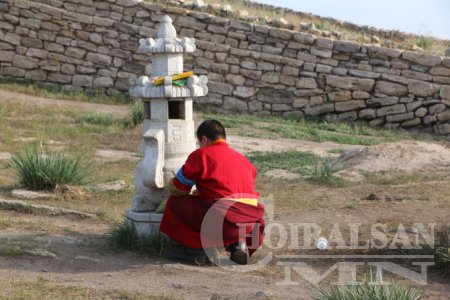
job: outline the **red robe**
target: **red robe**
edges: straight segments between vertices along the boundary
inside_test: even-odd
[[[197,188],[198,196],[189,195],[181,196],[172,196],[168,199],[165,212],[159,229],[180,244],[189,248],[204,248],[226,246],[245,239],[248,246],[250,255],[262,244],[265,223],[263,217],[265,208],[257,202],[259,195],[255,190],[256,169],[244,156],[230,148],[225,141],[221,140],[215,144],[198,149],[190,154],[186,162],[173,179],[173,183],[178,190],[189,192],[194,184]],[[202,223],[205,219],[205,223],[202,229]]]

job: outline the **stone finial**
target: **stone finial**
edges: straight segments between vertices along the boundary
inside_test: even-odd
[[[143,53],[181,53],[185,52],[190,53],[194,52],[196,48],[195,45],[195,39],[186,37],[178,38],[176,31],[172,24],[172,20],[167,14],[160,19],[160,24],[157,33],[157,38],[154,40],[153,38],[139,39],[139,45],[138,52]]]
[[[157,38],[176,38],[177,36],[176,30],[172,24],[172,20],[167,14],[160,19],[160,24],[157,33]]]

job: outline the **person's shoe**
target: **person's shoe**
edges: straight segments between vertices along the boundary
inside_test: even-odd
[[[230,252],[230,259],[237,264],[244,265],[248,264],[248,260],[249,258],[247,246],[244,241],[240,241],[240,242],[228,246],[226,250]]]
[[[210,264],[209,260],[204,250],[200,248],[199,249],[193,248],[188,248],[181,246],[171,248],[168,254],[168,258],[173,261],[177,262],[190,264],[195,265],[199,265],[201,266]]]

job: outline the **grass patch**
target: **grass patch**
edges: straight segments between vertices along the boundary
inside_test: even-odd
[[[22,248],[22,247],[15,245],[4,245],[0,246],[0,256],[15,257],[22,256],[26,254],[25,249]]]
[[[334,148],[327,151],[327,152],[331,154],[343,154],[345,151],[345,149],[341,148]]]
[[[433,38],[429,36],[424,36],[422,35],[417,38],[417,46],[425,50],[431,50],[431,48],[434,42],[434,40]]]
[[[222,115],[205,113],[201,115],[205,119],[215,119],[223,123],[226,128],[230,128],[233,133],[242,136],[267,136],[271,138],[286,138],[306,140],[320,142],[330,141],[342,144],[359,145],[374,145],[386,142],[390,142],[409,139],[413,140],[422,139],[430,139],[424,135],[397,130],[380,128],[375,129],[370,127],[365,123],[359,122],[351,124],[347,123],[331,123],[315,117],[282,117],[274,116],[266,117],[235,115]]]
[[[53,299],[113,299],[136,300],[140,300],[149,299],[153,300],[158,299],[176,299],[168,296],[158,295],[152,295],[142,291],[110,290],[82,287],[84,286],[66,285],[53,283],[39,275],[35,281],[28,281],[16,276],[13,274],[8,278],[4,278],[0,279],[0,299],[7,299],[15,300],[24,299],[32,300]]]
[[[363,285],[332,286],[330,290],[319,290],[319,296],[315,299],[322,300],[355,300],[359,299],[372,300],[418,300],[422,298],[422,292],[408,285],[396,283],[392,283],[388,285],[373,284],[366,281]]]
[[[320,22],[315,23],[316,28],[323,31],[333,31],[335,30],[335,26],[333,26],[330,22],[322,21]]]
[[[444,276],[450,275],[450,240],[449,242],[450,236],[450,227],[445,226],[439,229],[436,233],[434,254],[435,258],[435,268],[443,272]]]
[[[114,250],[126,250],[154,256],[161,256],[167,253],[168,249],[168,240],[162,235],[155,235],[154,237],[144,238],[139,237],[134,227],[126,222],[122,222],[120,223],[114,223],[108,235],[107,244],[108,248]]]
[[[0,104],[0,118],[1,120],[4,115],[5,111],[5,110],[4,106]]]
[[[324,158],[310,152],[290,150],[291,151],[275,152],[265,152],[255,151],[247,154],[248,159],[257,167],[258,171],[262,174],[271,169],[282,169],[308,177],[311,183],[334,186],[340,186],[344,183],[342,179],[338,178],[333,175],[337,170],[334,166],[332,158]]]
[[[93,90],[89,92],[83,91],[69,91],[58,85],[54,84],[46,84],[29,81],[20,81],[12,79],[0,78],[0,89],[41,97],[53,99],[58,99],[80,101],[85,102],[108,103],[115,103],[122,104],[131,102],[131,99],[129,95],[125,93],[108,93],[101,91],[97,91]]]
[[[322,159],[318,156],[310,152],[304,152],[300,151],[290,150],[291,151],[275,152],[263,152],[257,151],[251,152],[247,154],[248,159],[257,167],[259,173],[263,174],[267,171],[271,169],[282,169],[287,170],[294,173],[298,173],[302,175],[312,175],[314,166]]]
[[[93,111],[81,117],[80,120],[82,123],[86,123],[96,125],[109,126],[113,124],[113,115],[111,114],[95,111]]]
[[[5,218],[0,216],[0,230],[3,229],[5,229],[12,226],[12,222],[9,218]]]
[[[81,186],[90,182],[88,178],[92,172],[91,165],[84,163],[80,157],[56,153],[45,155],[42,150],[37,147],[30,147],[23,150],[11,158],[10,162],[11,166],[16,172],[19,178],[20,185],[31,190],[51,190],[55,189],[57,185],[72,185]]]
[[[18,205],[10,203],[2,203],[1,205],[0,203],[0,208],[3,210],[15,211],[21,213],[27,214],[31,214],[38,215],[40,211],[40,210],[33,206],[29,204],[20,205],[22,204],[20,204]]]
[[[310,179],[314,183],[323,185],[334,186],[343,186],[344,182],[342,178],[332,175],[339,170],[336,167],[332,158],[327,157],[325,158],[321,158],[315,165],[312,173]]]
[[[144,105],[142,101],[138,100],[134,101],[132,101],[128,106],[129,115],[131,120],[131,124],[134,126],[138,126],[140,124],[144,121]]]
[[[344,208],[349,209],[355,209],[357,207],[355,203],[346,203],[348,204],[344,205]]]

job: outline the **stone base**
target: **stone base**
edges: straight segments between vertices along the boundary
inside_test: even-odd
[[[127,223],[133,225],[138,235],[143,238],[153,236],[161,234],[160,233],[159,229],[163,214],[162,213],[146,212],[135,212],[131,208],[127,210],[125,215]]]

